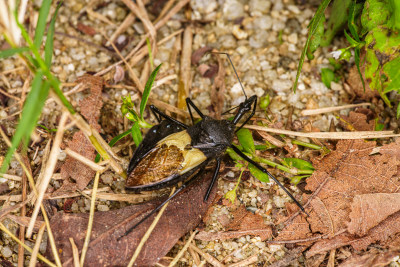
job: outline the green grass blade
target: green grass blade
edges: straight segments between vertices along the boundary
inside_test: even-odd
[[[28,47],[17,47],[15,48],[8,49],[1,51],[0,52],[0,59],[10,57],[16,54],[22,53],[30,50],[29,49]]]
[[[150,93],[152,87],[155,79],[158,72],[161,67],[162,63],[158,66],[157,66],[151,74],[146,84],[143,92],[142,99],[140,105],[140,117],[143,121],[143,113],[147,103]]]
[[[2,166],[1,165],[0,173],[4,173],[6,170],[13,154],[16,149],[22,140],[24,139],[24,144],[26,145],[30,139],[30,135],[33,130],[40,115],[43,106],[48,94],[49,88],[49,82],[42,82],[43,74],[41,71],[38,71],[33,80],[31,90],[28,95],[25,102],[20,120],[15,133],[12,139],[12,143],[7,153]]]
[[[305,58],[311,39],[318,27],[317,27],[321,19],[323,19],[324,12],[329,4],[331,0],[324,0],[319,7],[311,21],[309,27],[309,32],[307,40],[302,52],[299,63],[298,67],[295,81],[292,89],[295,94],[297,87],[297,86],[301,71]]]
[[[34,42],[35,47],[39,49],[43,38],[46,27],[47,19],[50,9],[52,0],[43,0],[40,8],[39,15],[35,31]]]
[[[57,7],[54,13],[51,21],[49,27],[46,38],[45,49],[44,47],[45,55],[45,63],[50,70],[52,60],[54,39],[55,23],[59,8],[61,7],[61,1],[57,6]]]
[[[131,133],[131,129],[128,129],[128,130],[120,134],[115,137],[109,142],[109,146],[112,147],[116,144],[115,143],[122,139],[124,137],[130,134]],[[100,154],[97,154],[95,160],[96,163],[99,162],[100,158]]]
[[[135,122],[132,127],[131,129],[131,133],[136,146],[140,146],[138,145],[142,142],[143,138],[141,133],[140,128],[137,122]]]

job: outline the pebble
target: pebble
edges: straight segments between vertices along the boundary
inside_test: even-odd
[[[98,206],[97,204],[97,210],[100,211],[108,211],[109,209],[109,207],[108,206],[103,204],[99,204]]]
[[[272,25],[273,22],[271,17],[267,15],[263,15],[265,16],[258,17],[254,20],[253,25],[254,23],[254,28],[257,28],[263,30],[267,30],[271,29]]]
[[[248,37],[248,33],[245,31],[241,29],[239,25],[234,25],[232,31],[232,33],[238,40],[245,39]]]
[[[5,246],[1,248],[1,253],[3,257],[7,258],[11,257],[13,253],[9,246]]]
[[[260,48],[266,46],[268,38],[269,35],[267,31],[260,31],[259,34],[253,35],[250,37],[249,41],[249,45],[254,48]]]
[[[271,5],[271,3],[270,1],[260,0],[250,0],[249,5],[249,10],[251,15],[254,16],[258,15],[262,13],[268,13],[270,9]]]
[[[273,81],[271,88],[276,92],[281,92],[288,91],[290,90],[292,86],[292,82],[289,80],[285,80],[277,79]]]
[[[223,7],[223,13],[226,19],[231,20],[233,20],[244,16],[244,7],[242,3],[235,0],[226,0]]]
[[[232,49],[236,47],[236,43],[235,39],[231,34],[227,34],[220,37],[219,38],[218,42],[220,43],[223,48],[228,49]]]
[[[293,44],[297,44],[298,38],[297,34],[295,33],[293,33],[288,36],[288,41]]]

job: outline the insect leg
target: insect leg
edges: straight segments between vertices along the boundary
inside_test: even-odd
[[[182,127],[182,128],[187,129],[188,127],[187,125],[167,115],[161,111],[156,107],[154,105],[150,105],[150,108],[153,113],[156,117],[159,122],[161,117],[167,120],[175,123]],[[157,117],[158,116],[160,117]]]
[[[204,201],[207,201],[209,197],[211,191],[218,177],[219,172],[220,168],[221,159],[219,158],[217,158],[216,161],[216,165],[212,179],[210,184],[207,190],[206,194],[204,198]]]
[[[199,114],[202,119],[204,118],[204,115],[203,114],[198,108],[192,101],[190,98],[186,98],[186,102],[189,113],[193,124],[194,124],[194,119],[191,109],[192,106],[194,110]]]
[[[182,186],[180,187],[170,196],[158,206],[154,209],[148,214],[133,226],[128,229],[123,235],[117,238],[117,242],[118,241],[129,234],[130,233],[137,227],[150,217],[159,210],[165,205],[180,192],[184,189],[194,181],[204,172],[205,168],[206,167],[203,167],[192,177],[189,180],[182,184]]]
[[[257,103],[257,99],[256,97],[254,104],[252,112],[247,119],[243,122],[239,128],[237,128],[235,132],[239,131],[254,115],[256,110]]]
[[[294,197],[275,177],[267,170],[251,159],[238,149],[235,145],[234,146],[232,143],[230,147],[241,157],[245,160],[252,164],[257,168],[268,175],[270,177],[282,188],[285,192],[295,203],[302,211],[308,215],[309,214],[305,211],[303,207]]]

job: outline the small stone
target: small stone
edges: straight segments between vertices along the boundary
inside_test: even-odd
[[[249,40],[249,45],[254,48],[260,48],[266,46],[268,38],[269,35],[267,31],[261,31],[261,32],[255,35],[252,35]]]
[[[220,37],[218,41],[221,45],[222,47],[227,49],[231,49],[236,47],[236,42],[234,37],[230,34],[226,35],[224,35]]]
[[[108,206],[103,204],[99,204],[97,207],[97,210],[100,211],[108,211],[109,209],[109,207]]]
[[[241,29],[239,25],[234,25],[232,31],[232,33],[238,40],[245,39],[248,37],[248,33]]]
[[[292,82],[289,80],[284,80],[276,79],[278,80],[274,80],[271,87],[275,92],[281,92],[288,91],[290,90],[292,86]]]
[[[298,41],[298,37],[296,33],[293,33],[288,36],[288,41],[293,44],[297,44]]]
[[[271,3],[270,1],[260,0],[250,0],[249,5],[249,9],[251,13],[252,16],[256,15],[260,13],[268,13],[270,9],[271,5]]]
[[[7,258],[11,257],[13,253],[11,249],[10,250],[9,246],[6,246],[1,249],[1,254],[6,258]]]
[[[236,19],[244,16],[244,9],[243,4],[235,0],[226,0],[223,7],[223,13],[225,17],[229,20],[234,20]]]
[[[258,28],[262,30],[266,30],[271,29],[272,25],[272,18],[270,16],[266,15],[263,16],[259,17],[258,17],[255,19],[253,23],[255,28]]]
[[[333,81],[331,83],[331,89],[334,91],[341,91],[343,90],[343,86],[340,84]]]

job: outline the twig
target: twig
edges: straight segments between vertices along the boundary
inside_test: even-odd
[[[242,260],[242,261],[227,265],[227,266],[232,267],[251,266],[250,265],[258,261],[258,254],[260,253],[257,253],[251,256],[246,259]]]
[[[22,201],[25,202],[27,198],[27,178],[26,174],[23,174],[22,187]],[[20,244],[18,247],[18,267],[23,267],[24,265],[24,249]],[[24,226],[20,226],[19,238],[23,244],[25,242],[24,238],[25,234],[25,228]],[[24,153],[23,158],[25,164],[30,172],[31,174],[30,162],[26,154],[27,153]],[[23,205],[20,212],[20,216],[25,216],[26,214],[26,207],[27,206]]]
[[[108,46],[123,32],[129,27],[132,25],[135,20],[135,16],[133,13],[129,13],[128,15],[111,36],[108,41],[107,40],[106,46]]]
[[[291,131],[255,125],[246,125],[243,127],[250,129],[261,131],[270,132],[278,134],[282,134],[296,136],[312,138],[327,139],[370,139],[381,138],[396,137],[400,136],[400,134],[396,134],[392,131],[366,131],[344,132],[307,132],[309,133]]]
[[[18,181],[22,181],[22,177],[14,175],[6,174],[1,174],[0,177],[3,178],[10,180]]]
[[[128,265],[128,267],[132,267],[145,243],[150,236],[150,235],[157,224],[159,220],[164,212],[169,203],[168,201],[160,210],[159,212],[141,240],[134,253]],[[175,191],[176,188],[174,187],[171,192],[170,195],[172,195]]]
[[[193,36],[192,28],[189,24],[186,28],[184,32],[183,39],[182,51],[180,69],[180,79],[178,88],[178,92],[177,107],[185,110],[186,104],[186,99],[189,95],[189,91],[191,74],[190,75],[191,67],[192,44]]]
[[[53,254],[54,257],[57,264],[57,266],[62,267],[61,263],[56,246],[53,234],[52,233],[49,220],[45,209],[43,205],[41,205],[41,209],[43,217],[45,221],[47,230],[48,232],[48,236]],[[20,155],[15,151],[14,154],[15,157],[20,164],[24,172],[27,176],[30,185],[35,195],[38,196],[38,191],[35,185],[34,179],[33,178],[31,174],[23,162]],[[7,136],[5,134],[1,127],[0,128],[0,134],[3,138],[8,147],[11,147],[11,143]],[[19,201],[23,200],[20,196]],[[9,196],[10,200],[13,196]]]
[[[225,265],[220,262],[215,258],[209,254],[204,252],[200,249],[194,245],[192,244],[190,244],[190,247],[199,254],[208,262],[214,266],[220,267],[224,267]]]
[[[66,154],[79,161],[89,167],[93,170],[95,171],[102,172],[107,168],[102,166],[101,166],[88,159],[80,154],[68,148],[65,149]]]
[[[30,223],[27,230],[26,236],[31,238],[34,223],[36,219],[43,200],[44,195],[49,183],[54,171],[57,161],[57,157],[64,132],[64,127],[66,122],[68,118],[68,111],[64,111],[61,117],[57,133],[54,140],[52,149],[51,150],[48,162],[47,162],[42,182],[38,190],[38,194],[36,202],[35,207],[32,214]]]
[[[73,261],[74,267],[80,267],[79,260],[79,251],[73,239],[74,238],[69,238],[69,240],[71,244],[73,255]]]
[[[332,112],[350,108],[358,107],[363,106],[369,106],[372,104],[370,103],[361,103],[359,104],[352,104],[340,106],[332,107],[328,107],[316,109],[312,109],[306,110],[301,111],[301,115],[304,116],[314,115]]]
[[[184,253],[188,248],[195,236],[197,232],[197,231],[198,230],[194,231],[193,232],[189,238],[184,246],[175,257],[171,263],[170,262],[169,267],[172,267],[176,265],[179,260],[183,255]]]
[[[90,237],[93,225],[93,220],[94,216],[95,206],[96,195],[98,187],[100,173],[101,172],[97,171],[94,182],[93,188],[91,201],[90,212],[87,230],[85,239],[83,247],[81,252],[80,265],[81,266],[83,267],[84,265],[85,258],[88,247],[90,241]]]
[[[44,232],[45,228],[45,224],[43,223],[41,227],[39,229],[38,236],[37,234],[35,245],[34,245],[32,253],[29,264],[29,267],[35,267],[36,265],[37,258],[40,246]]]

